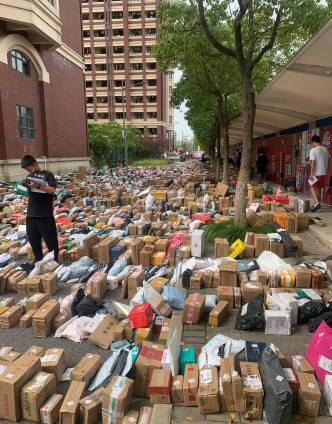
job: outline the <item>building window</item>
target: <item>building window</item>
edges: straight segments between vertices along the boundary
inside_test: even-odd
[[[148,63],[147,67],[149,71],[150,70],[156,70],[156,63]]]
[[[54,0],[46,0],[53,6],[54,6]]]
[[[155,87],[157,84],[157,80],[155,79],[150,79],[152,80],[148,80],[148,86],[151,87]]]
[[[157,135],[157,128],[149,128],[148,131],[149,135]]]
[[[129,19],[141,19],[142,16],[140,11],[130,11],[128,14]]]
[[[92,65],[91,64],[87,64],[86,63],[85,68],[87,72],[92,71]]]
[[[87,119],[92,120],[90,119],[94,119],[94,113],[87,113]]]
[[[91,55],[91,48],[89,47],[85,47],[84,50],[84,55]]]
[[[169,124],[172,124],[173,121],[172,116],[169,116]]]
[[[169,86],[169,94],[172,94],[172,86]]]
[[[172,80],[173,76],[173,73],[171,72],[169,72],[169,80]]]
[[[130,70],[134,71],[138,71],[143,69],[142,64],[143,63],[135,63],[130,65]]]
[[[149,96],[147,97],[148,103],[156,103],[157,101],[157,97],[155,96]]]
[[[107,87],[108,85],[107,80],[104,80],[100,82],[100,86],[103,87]]]
[[[108,113],[98,113],[98,119],[108,120]]]
[[[33,109],[25,106],[20,105],[16,105],[17,116],[18,122],[18,128],[19,138],[26,139],[35,139],[35,131],[34,120]]]
[[[86,88],[92,88],[93,86],[92,81],[86,81]]]
[[[24,55],[23,55],[19,52],[15,50],[11,51],[12,68],[17,71],[26,75],[30,75],[30,67],[29,62]]]
[[[156,18],[156,11],[150,11],[146,12],[146,17],[149,18]]]
[[[156,30],[155,28],[151,28],[146,30],[146,35],[149,37],[156,36]]]
[[[173,102],[169,101],[169,109],[172,109],[173,108],[172,103]]]
[[[122,11],[118,11],[116,12],[112,12],[112,19],[122,19],[123,17],[123,13]]]
[[[87,104],[93,104],[93,97],[87,97]]]
[[[149,112],[148,115],[148,119],[157,119],[157,112]]]
[[[90,36],[90,31],[88,30],[84,30],[83,33],[83,38],[89,38]]]

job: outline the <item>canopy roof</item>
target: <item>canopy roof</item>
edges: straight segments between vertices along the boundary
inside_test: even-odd
[[[256,98],[257,107],[254,128],[254,138],[260,137],[306,123],[316,122],[316,120],[332,115],[332,53],[331,49],[332,37],[332,16],[299,51]],[[234,144],[242,142],[242,132],[243,122],[241,116],[230,126],[230,143]]]

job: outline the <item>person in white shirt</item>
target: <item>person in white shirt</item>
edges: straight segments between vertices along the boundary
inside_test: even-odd
[[[311,140],[313,147],[310,152],[311,168],[310,176],[309,180],[314,182],[311,186],[311,192],[315,203],[311,210],[313,212],[315,212],[322,207],[320,203],[322,194],[322,190],[326,184],[325,185],[325,181],[328,169],[329,153],[325,147],[321,145],[321,140],[318,135],[314,135]]]

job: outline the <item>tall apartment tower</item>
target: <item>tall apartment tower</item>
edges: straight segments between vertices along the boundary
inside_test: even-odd
[[[160,72],[155,59],[150,55],[151,47],[157,40],[157,29],[159,20],[156,15],[159,0],[82,0],[83,37],[84,43],[84,57],[86,65],[86,80],[87,114],[88,121],[101,123],[112,121],[123,122],[122,96],[122,80],[125,87],[125,108],[126,124],[138,127],[144,136],[157,140],[172,140],[174,136],[174,116],[170,101],[173,88],[173,72],[166,75]]]

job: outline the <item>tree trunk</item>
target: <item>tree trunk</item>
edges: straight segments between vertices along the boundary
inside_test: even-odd
[[[214,158],[215,142],[215,137],[213,137],[212,141],[209,147],[209,154],[214,171],[216,168],[216,164]]]
[[[243,144],[240,171],[236,188],[235,203],[235,221],[236,225],[243,228],[246,226],[247,186],[249,179],[252,156],[253,140],[253,129],[256,109],[254,92],[250,76],[242,73],[242,108],[243,130]]]
[[[215,158],[216,164],[216,175],[215,179],[217,183],[218,182],[220,181],[220,152],[221,134],[221,128],[219,124],[218,125],[217,129],[216,148],[216,160]],[[213,153],[213,158],[214,156],[214,151]]]
[[[223,178],[222,182],[225,184],[229,184],[229,129],[227,124],[226,124],[224,125],[223,126],[223,173]]]

